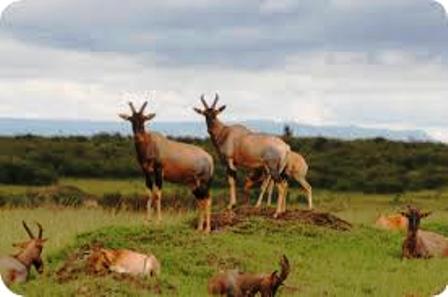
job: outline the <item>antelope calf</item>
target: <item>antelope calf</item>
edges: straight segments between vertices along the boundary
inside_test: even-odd
[[[283,256],[280,262],[281,270],[279,274],[276,270],[270,274],[260,274],[242,273],[234,270],[221,273],[211,278],[208,284],[208,291],[210,295],[215,295],[231,297],[250,297],[255,296],[259,293],[263,297],[272,297],[276,295],[278,289],[285,281],[290,271],[290,265],[286,256]]]
[[[88,259],[88,265],[95,272],[99,272],[104,270],[118,273],[134,275],[150,276],[159,275],[160,273],[160,264],[154,255],[147,255],[124,249],[114,250],[99,248],[95,248],[91,253]]]
[[[211,229],[210,223],[211,215],[211,202],[210,189],[214,168],[213,158],[204,150],[196,146],[171,140],[158,133],[147,131],[145,129],[145,123],[149,121],[155,117],[155,113],[143,114],[147,103],[146,101],[138,111],[137,111],[132,103],[129,103],[133,115],[120,114],[121,119],[131,122],[134,136],[134,141],[138,162],[145,176],[146,184],[149,193],[149,197],[147,205],[147,218],[151,218],[151,210],[152,205],[157,207],[157,217],[160,222],[161,218],[161,210],[162,188],[164,180],[171,182],[188,185],[192,190],[193,195],[197,198],[199,211],[198,230],[208,233]]]
[[[230,189],[230,200],[228,208],[231,209],[236,205],[236,185],[237,167],[247,168],[252,170],[260,168],[264,168],[268,174],[277,184],[279,195],[275,217],[284,212],[283,207],[283,200],[286,194],[288,184],[283,174],[287,161],[287,157],[290,151],[290,147],[282,140],[278,137],[261,133],[255,133],[241,125],[226,125],[218,119],[218,115],[224,111],[226,106],[217,107],[219,96],[216,94],[214,101],[210,107],[207,103],[203,94],[201,100],[204,109],[194,108],[197,113],[205,117],[208,132],[214,146],[217,151],[222,163],[226,166],[227,172],[227,177]]]
[[[24,221],[22,221],[23,227],[31,239],[23,243],[13,244],[13,246],[20,249],[20,252],[15,255],[0,258],[0,274],[7,285],[14,283],[21,283],[27,280],[32,266],[34,266],[39,274],[43,273],[43,262],[41,258],[41,255],[44,244],[47,240],[42,238],[43,232],[42,226],[38,223],[36,223],[39,229],[37,239]]]
[[[302,155],[296,152],[292,151],[287,155],[287,163],[285,169],[285,173],[287,177],[296,180],[300,184],[307,195],[308,203],[308,208],[311,209],[313,208],[312,195],[312,189],[311,185],[307,182],[306,177],[308,170],[308,165],[306,161]],[[268,190],[268,205],[271,205],[274,182],[270,176],[264,174],[260,194],[257,202],[256,207],[260,207],[262,203],[266,190]],[[246,178],[245,187],[246,189],[250,188],[255,181],[252,181],[250,176],[247,180]],[[282,208],[284,212],[286,209],[286,197],[284,198]],[[255,178],[257,178],[255,174]]]
[[[408,226],[408,221],[407,217],[406,217],[401,214],[397,214],[385,215],[381,214],[377,219],[374,225],[378,228],[386,230],[397,231],[406,230]]]
[[[414,207],[408,206],[407,212],[402,212],[403,216],[407,217],[408,221],[408,226],[407,235],[402,246],[402,258],[420,258],[443,257],[448,257],[448,239],[445,237],[436,233],[428,231],[419,230],[420,220],[431,214],[431,212],[422,213],[421,211]]]

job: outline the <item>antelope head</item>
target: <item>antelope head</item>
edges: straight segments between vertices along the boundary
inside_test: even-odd
[[[29,266],[29,269],[33,265],[37,271],[40,275],[43,271],[43,262],[41,256],[44,244],[48,240],[42,238],[43,230],[42,225],[36,222],[38,229],[38,236],[36,237],[25,222],[26,221],[22,221],[23,226],[30,238],[30,240],[20,243],[13,244],[13,246],[21,250],[16,257],[20,259],[23,263]]]
[[[411,231],[417,231],[419,227],[421,219],[426,217],[430,215],[432,213],[430,212],[422,212],[418,209],[412,206],[408,205],[407,207],[407,211],[406,212],[402,212],[400,213],[408,219],[408,230]]]
[[[139,133],[141,133],[145,131],[145,122],[149,121],[155,117],[155,114],[153,113],[144,114],[144,111],[148,103],[148,102],[143,103],[143,104],[138,111],[137,111],[132,102],[129,102],[130,110],[131,108],[132,115],[124,114],[125,113],[119,114],[119,117],[127,121],[131,122],[134,134]]]
[[[217,108],[217,104],[219,100],[219,96],[216,92],[214,101],[212,105],[210,107],[207,103],[205,99],[205,95],[201,95],[200,99],[204,108],[202,111],[200,108],[194,108],[194,111],[201,115],[203,115],[206,119],[207,125],[210,126],[220,113],[224,111],[226,107],[225,105],[220,106],[222,107]]]
[[[275,296],[280,286],[282,286],[284,282],[288,276],[290,271],[290,265],[287,258],[284,254],[280,261],[280,265],[281,269],[279,274],[278,271],[275,271],[265,278],[262,282],[261,288],[260,292],[262,297],[271,297]]]

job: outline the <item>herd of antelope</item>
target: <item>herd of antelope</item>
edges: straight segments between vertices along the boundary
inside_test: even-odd
[[[227,169],[227,179],[230,187],[228,209],[232,210],[236,205],[236,179],[238,167],[251,170],[244,183],[244,195],[246,204],[249,200],[249,192],[255,183],[262,182],[261,191],[255,207],[260,207],[267,191],[269,204],[271,204],[274,186],[277,186],[278,194],[277,205],[274,218],[277,218],[286,211],[286,201],[288,186],[288,179],[294,179],[300,184],[307,195],[309,209],[313,209],[312,188],[306,179],[308,166],[303,156],[296,152],[291,151],[290,146],[279,137],[255,132],[242,125],[226,125],[217,118],[226,109],[225,105],[218,107],[219,97],[216,93],[213,103],[209,105],[202,95],[200,99],[204,109],[194,108],[195,112],[204,116],[208,133],[222,163]],[[138,109],[130,102],[131,114],[119,114],[121,118],[131,123],[137,159],[145,178],[148,195],[146,216],[148,220],[152,218],[152,209],[156,208],[158,222],[162,219],[161,208],[162,190],[164,181],[187,185],[196,199],[198,206],[198,231],[209,233],[211,229],[211,214],[212,198],[210,192],[214,171],[214,161],[210,154],[197,146],[172,140],[158,133],[146,130],[145,123],[155,118],[155,113],[145,113],[147,101]],[[406,212],[391,216],[380,216],[375,225],[385,229],[407,229],[407,235],[402,246],[402,258],[448,257],[448,239],[433,232],[419,230],[420,220],[430,214],[409,206]],[[280,263],[281,271],[264,274],[246,273],[233,270],[222,272],[209,279],[208,290],[211,295],[232,296],[238,297],[249,296],[275,296],[278,289],[285,281],[290,271],[290,263],[286,256],[282,256]],[[153,254],[147,255],[129,250],[113,250],[101,248],[93,248],[89,253],[88,264],[95,272],[103,270],[133,275],[156,276],[160,274],[161,264]],[[27,242],[13,245],[21,251],[11,256],[0,258],[0,272],[3,280],[8,284],[26,281],[33,265],[39,274],[43,272],[42,250],[45,242],[42,226],[37,222],[38,236],[34,234],[23,220],[23,226],[30,238]]]
[[[244,187],[245,200],[248,201],[250,188],[259,180],[263,180],[262,189],[256,207],[261,205],[264,194],[268,190],[268,203],[270,204],[274,185],[277,185],[278,193],[277,207],[274,217],[276,218],[286,211],[286,200],[288,185],[288,178],[292,178],[299,182],[307,194],[309,208],[312,209],[312,188],[306,180],[308,166],[305,160],[300,154],[291,151],[290,146],[279,137],[262,133],[255,132],[242,125],[227,125],[220,121],[218,117],[225,109],[225,105],[218,107],[219,97],[217,93],[211,106],[206,101],[204,96],[200,96],[203,109],[194,108],[195,112],[205,117],[206,124],[209,135],[221,161],[226,168],[230,192],[228,208],[232,209],[237,204],[236,193],[236,178],[238,168],[246,168],[252,172],[246,179]],[[145,177],[149,198],[147,204],[147,219],[151,219],[152,207],[157,209],[157,220],[161,221],[161,209],[162,189],[164,180],[189,186],[198,203],[199,215],[197,230],[209,233],[211,229],[211,206],[212,202],[210,191],[214,170],[214,164],[212,156],[200,147],[172,140],[158,133],[146,130],[145,123],[155,118],[155,113],[145,113],[147,101],[137,110],[131,101],[129,104],[132,114],[119,114],[121,118],[131,123],[138,162]]]

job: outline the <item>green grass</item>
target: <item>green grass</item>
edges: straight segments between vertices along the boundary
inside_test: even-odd
[[[288,288],[282,290],[278,296],[423,296],[432,296],[448,283],[446,271],[446,260],[437,259],[404,261],[400,259],[401,243],[405,234],[377,230],[371,227],[378,214],[395,212],[408,203],[415,204],[427,210],[433,210],[434,214],[423,222],[423,228],[434,230],[448,236],[448,212],[446,208],[447,193],[429,191],[407,194],[397,197],[390,195],[368,195],[353,193],[337,193],[315,190],[316,209],[329,211],[353,223],[355,228],[349,232],[339,232],[317,227],[259,219],[255,219],[231,229],[205,236],[194,231],[189,224],[195,213],[166,214],[161,225],[143,224],[143,214],[121,212],[116,215],[100,210],[47,208],[28,210],[0,210],[0,254],[12,253],[11,243],[23,240],[26,236],[19,222],[24,218],[31,222],[37,220],[45,226],[45,236],[50,237],[45,250],[46,273],[42,276],[33,275],[31,281],[13,289],[27,296],[154,296],[153,292],[141,289],[127,282],[119,281],[109,277],[94,277],[82,275],[72,281],[60,284],[55,279],[55,272],[75,249],[93,241],[99,241],[111,248],[128,248],[143,252],[153,252],[162,263],[161,287],[163,296],[206,296],[207,279],[222,268],[238,268],[245,271],[270,272],[277,269],[280,256],[286,253],[292,265],[291,274],[287,281]],[[140,187],[138,181],[107,181],[100,184],[94,180],[63,180],[67,184],[75,185],[86,191],[100,194],[102,189],[117,186],[120,190],[133,192]],[[304,199],[292,190],[288,207],[297,206],[297,200]],[[172,285],[176,291],[169,290]]]

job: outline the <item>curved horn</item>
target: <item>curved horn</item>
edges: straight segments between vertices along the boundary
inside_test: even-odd
[[[39,231],[38,232],[38,239],[42,239],[43,233],[43,228],[41,224],[37,222],[34,223],[38,226]]]
[[[135,108],[132,102],[128,102],[129,106],[130,106],[131,110],[133,113],[137,113]]]
[[[148,101],[145,101],[141,107],[139,113],[143,113],[143,112],[145,109],[148,103]]]
[[[205,108],[208,109],[209,107],[205,99],[205,95],[203,94],[202,94],[200,99]]]
[[[35,239],[35,237],[27,225],[23,219],[22,224],[27,233],[31,239]]]
[[[217,92],[215,95],[215,97],[212,107],[214,109],[215,109],[217,104],[219,100],[219,96]]]

